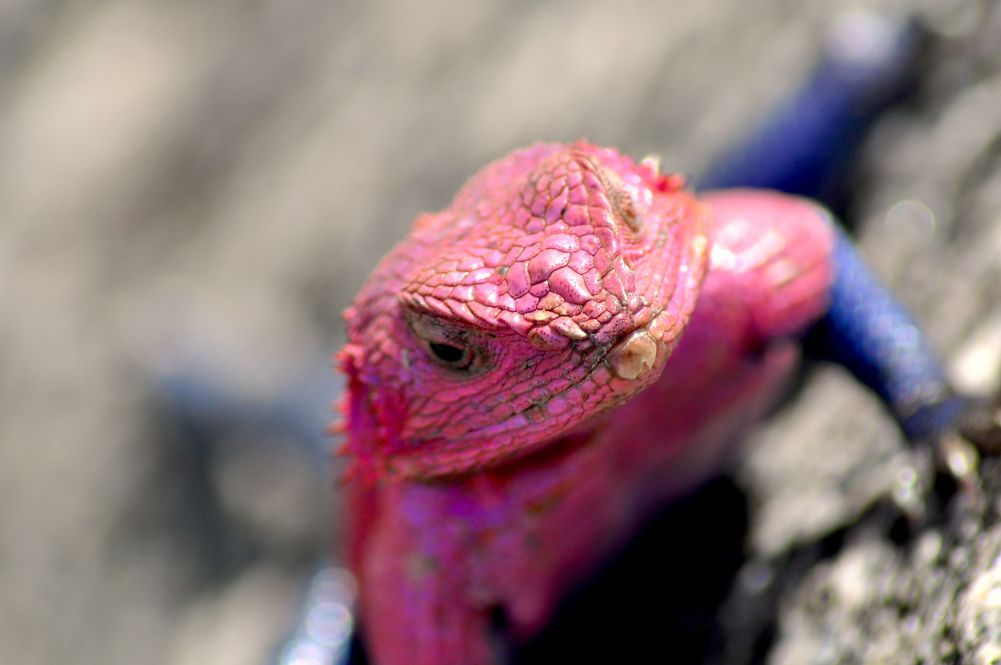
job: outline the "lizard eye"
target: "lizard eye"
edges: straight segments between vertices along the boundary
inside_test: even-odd
[[[471,366],[473,359],[473,353],[471,349],[444,343],[428,342],[428,347],[431,353],[441,364],[454,369],[466,369]]]
[[[426,316],[410,313],[408,317],[410,327],[429,359],[438,365],[448,369],[474,374],[485,369],[487,358],[486,351],[469,332]]]

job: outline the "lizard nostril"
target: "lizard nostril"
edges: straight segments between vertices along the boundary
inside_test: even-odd
[[[648,373],[655,366],[657,355],[657,345],[644,328],[634,332],[614,346],[608,353],[606,357],[609,366],[618,377],[630,380],[634,380]]]

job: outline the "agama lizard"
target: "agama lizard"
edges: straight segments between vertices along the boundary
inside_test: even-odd
[[[715,469],[728,444],[778,398],[798,363],[799,341],[807,332],[880,395],[910,439],[932,441],[953,430],[965,403],[952,392],[929,346],[907,314],[875,280],[825,210],[807,200],[761,190],[725,190],[694,197],[681,177],[660,173],[655,159],[636,162],[614,150],[580,142],[572,145],[540,144],[516,151],[472,176],[446,211],[419,216],[409,236],[382,261],[347,312],[349,340],[339,359],[349,381],[345,409],[350,473],[350,559],[361,585],[360,623],[376,664],[497,663],[498,652],[490,618],[502,615],[512,640],[525,640],[544,625],[562,594],[593,569],[659,505],[691,487]]]

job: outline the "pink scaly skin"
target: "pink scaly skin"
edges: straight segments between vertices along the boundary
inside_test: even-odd
[[[354,459],[347,483],[350,499],[350,560],[361,583],[361,625],[374,662],[380,665],[469,665],[498,662],[490,615],[502,610],[513,640],[523,640],[542,628],[565,592],[616,550],[652,510],[713,472],[730,440],[776,400],[798,361],[796,336],[825,312],[833,232],[824,213],[809,202],[769,192],[727,191],[696,199],[677,176],[659,174],[652,160],[638,164],[614,150],[581,143],[532,145],[488,166],[467,183],[447,210],[418,217],[410,235],[384,259],[347,312],[349,340],[339,359],[349,379],[346,452]]]

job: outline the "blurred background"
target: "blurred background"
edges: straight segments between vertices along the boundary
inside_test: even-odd
[[[379,256],[403,235],[415,213],[444,207],[469,173],[510,149],[534,141],[585,138],[635,154],[661,153],[665,169],[697,174],[802,83],[844,4],[818,0],[730,0],[710,3],[352,2],[0,0],[0,662],[27,665],[266,663],[295,622],[307,575],[341,538],[336,483],[320,440],[340,383],[323,367],[344,340],[340,314]],[[863,251],[916,312],[964,385],[984,389],[996,381],[1001,332],[1001,24],[997,3],[968,0],[851,2],[893,16],[919,16],[934,35],[913,100],[878,124],[858,164],[851,220],[863,238]],[[753,449],[741,472],[758,507],[753,546],[768,553],[852,518],[873,495],[884,491],[900,441],[877,407],[839,374],[823,375]],[[189,372],[212,377],[221,392],[266,405],[317,376],[295,408],[307,439],[256,425],[252,411],[239,423],[220,422],[211,440],[163,407],[163,391]],[[829,443],[844,438],[833,457],[799,445],[806,437]],[[827,460],[812,476],[801,463],[804,458]],[[788,498],[805,488],[818,495],[813,503]],[[206,397],[204,420],[212,423],[212,401]]]

